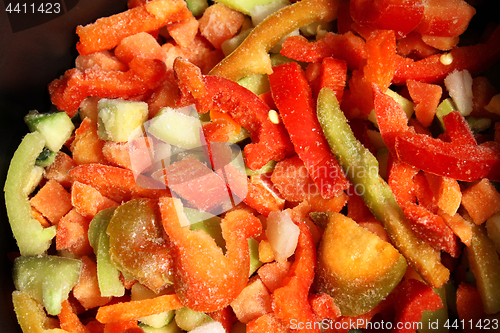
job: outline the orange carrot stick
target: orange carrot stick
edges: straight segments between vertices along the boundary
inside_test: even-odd
[[[97,320],[102,323],[107,323],[125,321],[136,320],[143,317],[171,310],[179,309],[183,306],[176,294],[167,294],[148,299],[132,301],[122,302],[104,306],[101,306],[98,310],[96,317]]]

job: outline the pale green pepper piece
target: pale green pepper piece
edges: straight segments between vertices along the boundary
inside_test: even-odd
[[[68,298],[69,293],[79,280],[81,265],[80,260],[54,256],[20,256],[14,261],[13,278],[16,289],[23,292],[26,292],[38,302],[42,303],[49,315],[56,315],[60,313],[61,309],[61,303]]]
[[[42,254],[49,248],[56,233],[56,226],[45,228],[31,215],[31,207],[28,196],[31,193],[26,193],[25,189],[31,189],[34,187],[29,184],[33,169],[37,158],[42,151],[45,145],[45,140],[43,134],[37,132],[33,132],[26,135],[17,149],[11,161],[4,188],[5,196],[5,202],[11,228],[18,245],[21,255],[37,255]]]

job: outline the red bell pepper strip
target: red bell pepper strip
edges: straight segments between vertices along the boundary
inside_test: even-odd
[[[323,59],[321,66],[321,70],[319,78],[319,84],[318,91],[313,95],[317,96],[320,90],[324,87],[329,87],[335,94],[339,103],[341,103],[343,94],[347,79],[347,65],[346,61],[329,57]]]
[[[234,210],[226,214],[221,223],[222,235],[226,243],[226,254],[207,233],[194,231],[180,225],[180,218],[177,211],[178,204],[183,205],[178,198],[162,197],[159,201],[159,206],[164,229],[170,240],[170,251],[173,257],[174,269],[173,279],[176,293],[182,304],[196,311],[207,312],[212,312],[221,310],[227,306],[236,298],[246,285],[248,281],[250,260],[248,243],[247,239],[259,235],[262,230],[261,222],[253,215],[243,210]]]
[[[299,218],[299,213],[292,210],[292,220],[300,229],[299,239],[295,253],[295,260],[283,281],[283,286],[277,289],[273,293],[273,308],[275,315],[285,323],[303,323],[305,327],[307,323],[314,323],[316,318],[308,299],[309,291],[314,279],[314,272],[316,260],[316,250],[310,230],[304,221]],[[316,325],[315,329],[308,330],[298,328],[296,332],[320,332]]]
[[[309,62],[320,62],[325,58],[330,57],[347,61],[348,68],[352,70],[359,69],[363,61],[366,57],[365,42],[361,37],[354,35],[351,31],[344,34],[327,33],[324,38],[314,42],[309,42],[305,37],[299,36],[293,36],[286,39],[281,49],[280,54],[298,61]]]
[[[352,0],[350,3],[350,11],[353,21],[362,26],[380,30],[394,30],[398,38],[403,37],[416,28],[424,15],[424,2],[420,0],[402,1],[396,0]]]
[[[71,69],[65,72],[62,78],[52,81],[48,88],[52,102],[59,110],[64,111],[71,117],[75,115],[81,102],[86,98],[90,96],[94,96],[114,98],[127,98],[141,94],[160,85],[167,78],[167,70],[164,62],[157,59],[148,59],[139,57],[133,59],[129,64],[129,70],[125,72],[115,71],[106,71],[98,69],[89,69],[82,72],[77,69]]]
[[[407,87],[410,95],[415,105],[415,115],[418,121],[425,127],[429,127],[434,119],[435,113],[441,99],[442,94],[442,90],[441,86],[412,80],[408,80],[407,83]]]
[[[453,111],[443,117],[443,122],[446,129],[445,136],[451,141],[455,143],[466,145],[471,145],[475,146],[477,143],[473,133],[470,127],[464,117],[457,111]]]
[[[394,328],[392,332],[397,333],[415,333],[415,323],[418,323],[422,318],[424,311],[435,311],[443,307],[442,301],[439,295],[433,291],[431,287],[420,281],[415,279],[408,279],[403,281],[396,291],[395,307],[396,313],[394,321]]]
[[[459,144],[452,142],[446,142],[439,139],[436,139],[424,134],[418,134],[407,131],[396,138],[395,143],[395,150],[397,155],[402,161],[415,166],[422,170],[439,175],[445,176],[464,181],[475,181],[483,178],[487,178],[493,181],[500,181],[500,144],[491,141],[476,146]]]
[[[293,153],[293,147],[282,123],[274,124],[269,118],[270,108],[265,102],[252,92],[235,82],[225,78],[211,75],[200,75],[204,85],[205,93],[200,93],[201,89],[199,81],[182,74],[188,72],[182,67],[195,66],[185,61],[175,61],[174,66],[182,93],[189,93],[193,96],[199,113],[205,113],[212,109],[228,114],[239,124],[251,133],[252,143],[246,145],[244,149],[246,165],[253,170],[259,169],[271,160],[278,161]],[[195,87],[190,84],[196,82]]]
[[[400,56],[396,56],[396,72],[393,81],[394,84],[400,85],[411,79],[431,83],[441,83],[447,75],[455,70],[468,70],[473,77],[483,72],[497,62],[500,61],[500,24],[484,44],[482,43],[470,46],[457,47],[451,50],[449,53],[453,59],[452,64],[447,64],[440,61],[442,54],[436,54],[420,60],[415,61],[410,58],[405,58]]]
[[[271,91],[275,102],[297,153],[306,167],[314,182],[318,187],[323,197],[329,198],[348,188],[349,182],[335,156],[331,151],[322,131],[316,115],[311,89],[303,71],[295,61],[274,67],[273,73],[269,77]]]
[[[366,46],[367,54],[367,62],[363,69],[366,80],[377,85],[384,92],[390,85],[396,69],[395,65],[396,47],[396,41],[394,32],[391,30],[385,30],[379,32],[375,35],[367,40]]]
[[[411,228],[419,237],[423,239],[436,249],[445,251],[455,258],[460,255],[460,250],[458,238],[446,224],[443,218],[433,213],[422,205],[418,205],[414,203],[408,202],[405,206],[404,211]]]
[[[372,86],[373,90],[374,99],[373,103],[377,121],[382,138],[390,152],[395,156],[396,152],[395,147],[396,138],[401,134],[409,131],[408,123],[408,119],[400,104],[396,102],[393,98],[381,91],[379,87],[375,85]]]

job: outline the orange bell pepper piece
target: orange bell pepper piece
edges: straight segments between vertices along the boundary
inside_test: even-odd
[[[174,286],[177,294],[182,304],[196,311],[207,312],[219,311],[227,306],[236,298],[246,285],[248,281],[250,260],[247,238],[260,234],[262,227],[260,222],[254,215],[242,210],[235,210],[227,213],[221,223],[222,235],[226,243],[226,253],[224,254],[209,235],[200,231],[193,231],[181,226],[181,221],[186,218],[178,214],[179,199],[168,197],[161,197],[159,203],[164,229],[170,240],[174,269]]]

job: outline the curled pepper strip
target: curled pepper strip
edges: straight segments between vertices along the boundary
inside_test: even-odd
[[[306,224],[299,216],[300,213],[292,210],[292,221],[299,227],[300,231],[297,247],[295,253],[295,260],[283,282],[283,286],[277,289],[273,293],[273,308],[275,315],[285,323],[289,323],[294,321],[302,323],[315,322],[315,316],[309,301],[309,291],[314,279],[314,272],[316,260],[316,250],[311,232]],[[319,332],[319,328],[308,330],[299,330],[297,331]]]
[[[284,37],[296,29],[316,21],[328,22],[336,19],[339,0],[302,0],[280,10],[274,14],[269,16],[256,27],[237,49],[213,68],[210,74],[224,77],[235,81],[245,76],[256,74],[268,74],[272,73],[271,63],[268,51]]]
[[[434,83],[440,83],[447,75],[455,70],[468,70],[472,76],[476,76],[484,71],[500,60],[500,27],[499,25],[485,43],[478,44],[470,46],[457,47],[451,50],[449,54],[453,60],[450,64],[442,63],[441,58],[442,54],[436,54],[420,60],[415,61],[410,58],[405,58],[400,56],[396,56],[396,72],[393,81],[394,84],[399,85],[404,84],[408,80],[413,80]]]
[[[52,81],[48,88],[52,102],[59,110],[64,111],[71,117],[75,115],[81,102],[86,98],[90,96],[94,96],[114,98],[127,98],[141,94],[160,85],[165,79],[167,75],[167,71],[165,63],[162,60],[141,58],[138,57],[133,59],[129,64],[129,70],[125,72],[115,71],[106,71],[98,69],[90,69],[83,71],[76,69],[71,69],[65,72],[62,78]]]
[[[174,285],[176,293],[182,304],[196,311],[207,312],[219,311],[227,306],[236,298],[246,285],[248,281],[250,260],[248,243],[247,239],[260,234],[262,226],[259,220],[251,214],[242,210],[229,211],[221,223],[222,235],[226,243],[226,251],[225,255],[210,236],[202,231],[192,231],[185,227],[180,226],[180,219],[182,220],[176,209],[179,205],[173,197],[161,197],[159,203],[164,230],[169,237],[174,266]]]
[[[269,118],[270,107],[251,91],[232,81],[223,77],[208,75],[203,75],[199,72],[201,79],[195,79],[191,76],[194,71],[188,71],[185,67],[196,67],[185,60],[177,59],[174,64],[174,69],[178,79],[181,92],[191,94],[197,107],[198,112],[203,113],[214,110],[229,114],[235,121],[251,133],[252,143],[246,145],[244,149],[245,155],[245,161],[248,167],[253,170],[259,169],[271,160],[278,161],[293,153],[293,146],[282,123],[274,124]],[[188,100],[189,98],[183,96],[180,100]]]

